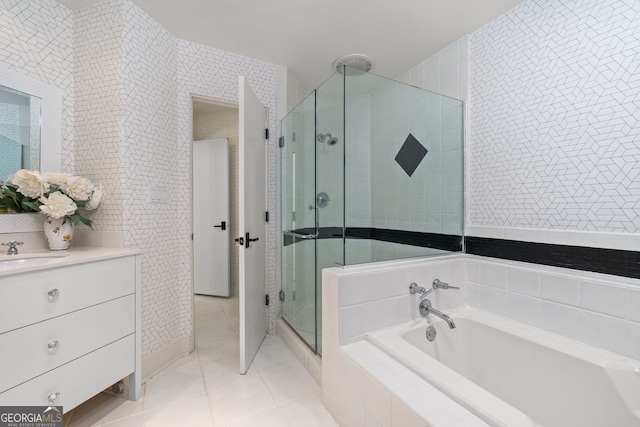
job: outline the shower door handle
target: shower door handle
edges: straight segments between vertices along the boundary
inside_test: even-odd
[[[226,222],[224,221],[222,221],[220,225],[214,225],[214,228],[221,228],[222,231],[225,231],[226,229]]]
[[[292,237],[305,240],[309,240],[316,239],[318,235],[318,233],[312,234],[303,234],[291,231],[283,231],[283,234]]]

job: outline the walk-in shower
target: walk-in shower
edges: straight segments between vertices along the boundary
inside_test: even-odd
[[[321,272],[323,268],[409,257],[438,255],[462,250],[463,211],[463,129],[461,101],[367,73],[345,72],[333,75],[289,113],[282,121],[283,146],[281,150],[282,274],[282,316],[317,353],[321,354]],[[373,321],[365,314],[362,322]]]

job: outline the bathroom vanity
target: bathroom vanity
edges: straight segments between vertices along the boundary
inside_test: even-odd
[[[129,378],[129,399],[138,400],[141,391],[140,276],[140,250],[96,248],[78,248],[65,253],[20,254],[14,258],[0,255],[0,406],[15,405],[19,406],[60,405],[67,412],[125,377]]]

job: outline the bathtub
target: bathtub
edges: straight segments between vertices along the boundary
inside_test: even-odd
[[[426,319],[418,319],[384,330],[371,333],[366,339],[410,369],[451,398],[492,426],[526,427],[530,426],[565,427],[640,426],[640,362],[564,338],[530,326],[466,306],[462,306],[447,312],[455,321],[456,329],[451,329],[440,319],[430,316],[437,333],[435,340],[430,343],[425,336],[427,325]]]

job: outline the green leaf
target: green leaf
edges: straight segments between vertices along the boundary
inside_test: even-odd
[[[40,208],[39,208],[41,204],[38,203],[40,202],[35,202],[23,200],[22,204],[28,207],[37,212],[40,212]]]
[[[80,208],[80,207],[84,207],[84,206],[86,202],[81,200],[77,200],[79,201],[75,201],[76,205]]]
[[[76,213],[71,216],[71,221],[74,226],[81,222],[85,225],[92,229],[92,221],[82,216],[76,212]]]

